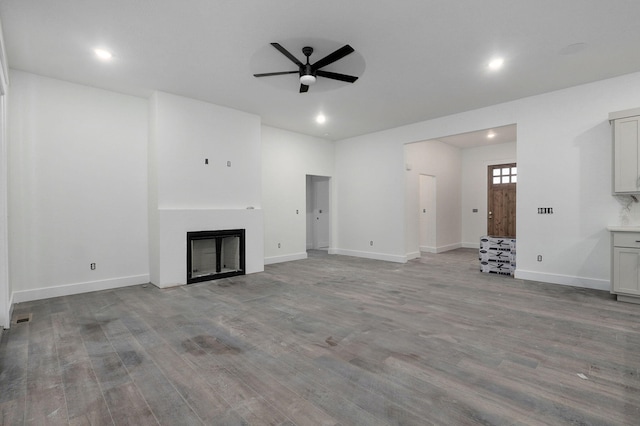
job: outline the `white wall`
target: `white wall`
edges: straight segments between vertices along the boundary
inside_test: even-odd
[[[339,247],[364,252],[372,234],[380,233],[377,256],[401,259],[405,254],[405,214],[402,199],[404,175],[403,144],[515,123],[518,125],[517,160],[519,173],[517,219],[518,248],[516,277],[565,284],[608,289],[610,263],[609,236],[605,226],[619,223],[621,206],[611,195],[611,135],[607,119],[609,112],[640,106],[640,91],[632,89],[640,86],[640,72],[624,76],[388,130],[336,142],[336,168],[338,209]],[[554,215],[537,215],[539,206],[554,208]],[[535,261],[538,254],[544,255],[544,262]],[[640,217],[636,211],[631,217]]]
[[[337,206],[332,209],[338,213],[334,222],[338,235],[334,237],[332,253],[400,262],[407,261],[405,246],[405,197],[404,154],[402,142],[398,145],[394,135],[395,131],[386,131],[342,141],[336,143],[334,198]]]
[[[487,233],[487,205],[488,201],[487,180],[488,166],[492,165],[516,162],[517,147],[515,141],[507,143],[463,149],[462,155],[462,247],[479,248],[479,238]],[[474,214],[473,209],[477,209],[479,211]]]
[[[15,302],[148,282],[147,217],[147,100],[11,70],[11,94],[8,114],[10,278]],[[96,270],[90,270],[90,263],[96,263]]]
[[[149,161],[156,164],[157,176],[158,208],[203,209],[243,209],[249,206],[260,208],[261,198],[261,161],[260,116],[192,99],[156,91],[152,97],[152,123],[155,127],[151,133],[155,138],[150,142],[155,145],[155,158]],[[227,166],[229,160],[232,166]]]
[[[306,258],[306,212],[307,206],[306,199],[306,175],[314,175],[332,177],[334,172],[334,142],[263,125],[262,130],[262,160],[263,168],[262,183],[265,232],[265,264]]]
[[[11,311],[11,287],[9,277],[8,215],[8,178],[7,141],[6,123],[7,119],[8,73],[2,28],[0,24],[0,336],[4,327],[8,328],[10,323]]]
[[[249,273],[263,271],[263,230],[261,204],[261,190],[262,166],[259,116],[192,99],[156,91],[150,100],[149,181],[149,218],[151,282],[161,287],[186,284],[186,231],[217,230],[226,229],[230,226],[246,229],[246,271]],[[230,222],[228,217],[236,217]],[[249,213],[247,207],[253,208]]]
[[[419,256],[420,237],[420,221],[419,217],[420,205],[420,174],[435,176],[436,180],[436,227],[435,252],[442,252],[460,247],[461,235],[461,150],[436,140],[407,144],[404,148],[406,166],[410,166],[410,170],[405,171],[406,185],[405,183],[406,197],[405,211],[406,215],[406,251],[408,258],[414,258]]]

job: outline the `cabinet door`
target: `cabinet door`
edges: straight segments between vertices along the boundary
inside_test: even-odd
[[[639,130],[639,125],[640,117],[637,116],[614,120],[614,193],[640,192],[640,178],[639,167],[640,163]]]
[[[614,247],[613,260],[613,292],[634,295],[640,295],[640,249],[620,247]]]

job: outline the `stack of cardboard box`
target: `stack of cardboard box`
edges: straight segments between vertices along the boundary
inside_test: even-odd
[[[483,236],[480,241],[480,249],[479,253],[480,267],[481,272],[508,275],[513,275],[516,267],[516,240],[511,238]]]

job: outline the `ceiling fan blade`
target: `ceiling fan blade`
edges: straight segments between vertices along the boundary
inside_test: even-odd
[[[340,59],[353,52],[355,50],[348,44],[326,56],[313,64],[312,65],[312,70],[317,70],[334,62]]]
[[[264,73],[254,74],[254,77],[262,77],[279,75],[292,74],[297,74],[300,72],[298,71],[284,71],[282,72],[278,72]]]
[[[303,67],[304,66],[301,61],[300,61],[287,50],[282,46],[278,43],[271,43],[271,45],[279,51],[299,67]]]
[[[309,90],[309,86],[307,85],[301,84],[300,87],[299,93],[304,93],[308,91]]]
[[[342,74],[331,72],[321,70],[317,70],[315,75],[341,81],[352,83],[355,82],[358,78],[359,77]]]

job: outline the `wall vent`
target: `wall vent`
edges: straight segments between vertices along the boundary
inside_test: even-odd
[[[32,320],[32,313],[28,313],[30,314],[22,314],[16,315],[16,318],[15,323],[18,324],[29,322]]]

